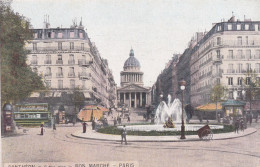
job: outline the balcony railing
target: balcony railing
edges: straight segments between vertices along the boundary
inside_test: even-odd
[[[56,73],[56,77],[59,78],[63,78],[63,73]]]
[[[68,46],[62,46],[62,48],[58,48],[58,46],[54,47],[37,47],[37,50],[33,49],[33,47],[26,47],[26,49],[31,51],[33,52],[48,51],[60,51],[58,50],[68,51],[73,50]],[[88,48],[83,48],[80,46],[74,46],[73,52],[74,51],[85,51],[89,52],[91,50]]]
[[[233,69],[227,69],[227,73],[235,73],[235,70]]]
[[[43,75],[46,77],[52,77],[52,73],[47,73]]]
[[[68,77],[72,77],[70,78],[76,77],[75,73],[68,73]]]
[[[79,59],[78,62],[79,65],[83,66],[87,66],[93,63],[93,61],[88,61],[84,59]]]
[[[75,64],[75,60],[68,60],[68,64],[71,65]]]
[[[79,72],[78,75],[80,79],[90,79],[91,75],[91,73],[81,72]]]
[[[56,60],[56,64],[63,64],[63,60]]]
[[[50,60],[45,60],[44,63],[47,64],[52,64],[52,61]]]
[[[37,65],[38,63],[38,61],[37,60],[33,60],[32,62],[31,60],[31,65]]]

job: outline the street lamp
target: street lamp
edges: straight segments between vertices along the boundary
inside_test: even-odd
[[[180,87],[180,88],[182,91],[182,118],[181,133],[181,138],[179,139],[186,139],[185,135],[185,131],[184,118],[184,92],[186,84],[186,81],[182,79],[179,83]]]

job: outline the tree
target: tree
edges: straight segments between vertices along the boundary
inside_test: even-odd
[[[245,95],[247,100],[249,100],[250,106],[250,113],[251,111],[251,104],[253,99],[260,98],[260,81],[256,72],[257,71],[248,70],[247,74],[246,72],[244,79],[243,77],[243,85],[246,92],[246,94]]]
[[[23,99],[29,96],[33,91],[43,89],[45,88],[40,76],[33,72],[32,70],[26,63],[28,51],[24,49],[24,44],[32,38],[32,33],[30,29],[30,22],[24,17],[18,14],[13,12],[11,8],[9,3],[5,3],[1,0],[0,7],[0,33],[1,63],[1,98],[2,104],[9,102],[15,102]]]
[[[74,88],[72,92],[71,99],[72,102],[74,106],[74,115],[73,122],[74,124],[76,120],[77,108],[79,109],[80,107],[84,105],[85,98],[83,92],[78,88]]]
[[[212,102],[216,103],[216,120],[217,118],[217,103],[221,101],[221,99],[225,98],[225,87],[220,84],[216,84],[211,90],[210,94],[210,98]]]

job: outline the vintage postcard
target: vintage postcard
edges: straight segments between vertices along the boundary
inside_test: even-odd
[[[0,41],[1,63],[1,166],[6,167],[191,167],[260,167],[260,125],[259,121],[260,105],[260,0],[52,0],[0,0]]]

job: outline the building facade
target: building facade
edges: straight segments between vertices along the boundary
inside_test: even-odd
[[[111,70],[109,69],[107,60],[101,57],[94,43],[90,41],[90,40],[82,25],[77,26],[75,25],[70,28],[49,28],[49,24],[45,23],[46,26],[42,29],[32,29],[34,35],[34,39],[28,42],[25,48],[29,50],[28,59],[28,63],[33,70],[34,71],[41,75],[49,91],[50,96],[55,97],[60,97],[63,92],[72,93],[74,89],[80,90],[84,95],[86,102],[90,101],[108,107],[110,107],[114,105],[116,101],[116,85]],[[35,93],[31,97],[37,97],[39,93]]]
[[[150,104],[150,88],[148,87],[144,87],[143,80],[143,72],[140,71],[141,66],[138,60],[135,58],[133,49],[130,50],[129,58],[125,61],[123,69],[120,74],[121,78],[121,87],[117,89],[117,93],[118,99],[119,104],[124,104],[130,107],[136,108],[139,107],[141,108],[146,106]]]
[[[195,106],[205,104],[210,102],[210,92],[213,86],[217,84],[220,84],[226,87],[229,98],[235,98],[232,96],[236,93],[236,97],[242,97],[242,92],[248,83],[243,82],[246,73],[255,71],[259,78],[260,75],[260,22],[248,20],[243,21],[235,20],[234,16],[228,21],[214,24],[212,28],[208,33],[204,34],[202,39],[197,42],[191,50],[190,72],[191,78],[191,103]]]

